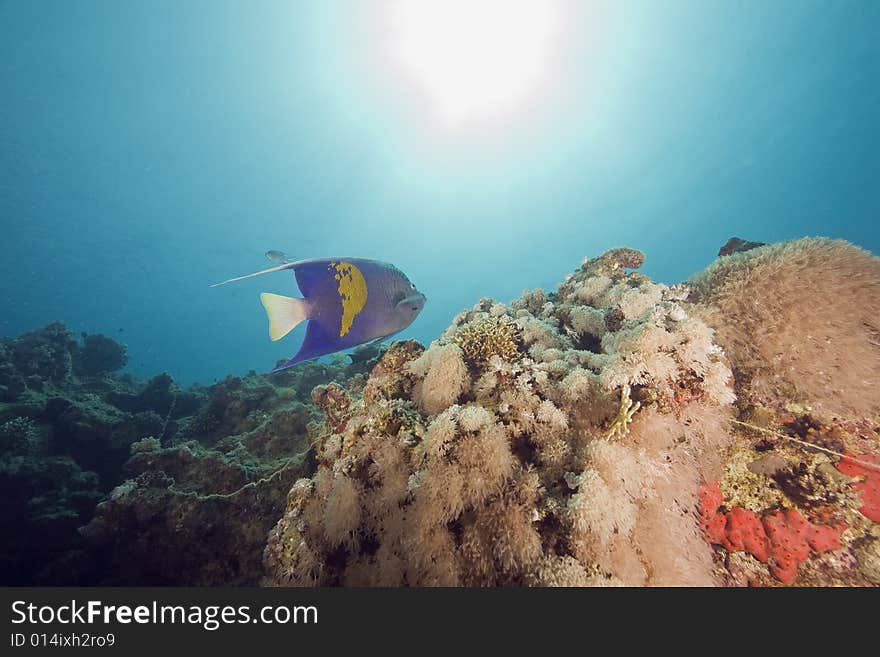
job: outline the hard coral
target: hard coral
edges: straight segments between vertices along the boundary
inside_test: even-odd
[[[385,352],[373,369],[364,387],[363,396],[368,401],[406,397],[411,395],[414,384],[414,378],[409,371],[409,364],[420,356],[425,350],[421,344],[412,340],[394,342]]]
[[[521,357],[522,338],[519,329],[511,319],[506,316],[502,317],[485,317],[464,325],[450,340],[460,346],[465,361],[469,366],[478,370],[485,369],[492,358],[497,357],[506,362],[514,362]]]
[[[371,376],[376,376],[382,374],[403,374],[408,363],[421,355],[425,349],[421,344],[413,340],[407,340],[405,341],[395,341],[384,353],[379,361],[371,372]]]
[[[77,343],[71,332],[61,322],[54,322],[40,329],[23,334],[12,343],[12,362],[22,376],[37,375],[46,380],[56,382],[65,382],[72,375],[73,355],[77,348]]]
[[[644,262],[644,254],[640,251],[627,247],[620,247],[606,252],[598,258],[590,259],[584,259],[583,268],[594,273],[610,273],[622,268],[633,269],[637,269],[641,267]]]
[[[349,410],[351,403],[351,398],[342,387],[335,383],[320,385],[314,388],[311,394],[312,401],[324,413],[331,428],[338,432],[343,430],[350,414]]]

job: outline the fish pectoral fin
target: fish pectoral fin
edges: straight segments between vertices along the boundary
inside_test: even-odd
[[[309,318],[309,303],[303,299],[297,299],[270,293],[261,293],[260,298],[269,319],[269,333],[272,341],[277,341],[286,335],[296,326]]]

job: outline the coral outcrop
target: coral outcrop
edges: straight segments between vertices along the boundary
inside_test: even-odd
[[[0,579],[4,585],[32,584],[40,569],[66,551],[76,546],[78,541],[77,528],[88,521],[96,504],[102,497],[98,476],[93,472],[85,471],[69,456],[48,454],[45,429],[29,417],[15,416],[0,423],[0,495],[3,499],[3,511],[0,515]]]
[[[729,528],[735,513],[743,520],[747,511],[756,515],[770,538],[769,521],[776,527],[799,526],[803,537],[817,530],[827,540],[816,545],[800,541],[787,560],[777,561],[769,554],[770,579],[760,551],[722,539],[709,528],[709,540],[723,546],[724,581],[735,584],[775,584],[775,580],[816,585],[838,584],[863,585],[870,582],[873,536],[877,531],[877,459],[880,446],[880,399],[877,373],[880,369],[880,259],[844,241],[810,238],[759,247],[721,258],[691,281],[693,312],[716,329],[716,338],[733,365],[737,403],[737,438],[725,454],[725,470],[720,482],[723,507]]]
[[[124,367],[128,359],[126,346],[102,334],[88,334],[82,333],[82,345],[74,352],[73,365],[74,371],[80,376],[91,376],[118,370]]]
[[[40,581],[48,564],[81,543],[77,528],[89,521],[96,505],[121,478],[120,466],[126,460],[130,444],[154,431],[162,421],[151,408],[133,416],[107,402],[110,391],[134,391],[139,384],[127,377],[109,378],[107,372],[124,364],[125,348],[106,337],[84,335],[82,344],[59,322],[13,339],[0,339],[0,493],[5,501],[0,520],[3,539],[0,548],[0,581],[7,584],[30,584]]]
[[[148,438],[132,445],[132,457],[124,467],[129,478],[97,506],[94,518],[81,530],[85,540],[80,554],[70,555],[63,565],[69,569],[74,562],[81,577],[107,585],[237,585],[257,583],[261,573],[260,555],[274,516],[282,509],[286,494],[295,478],[308,471],[307,448],[302,443],[309,414],[303,406],[273,416],[245,435],[225,438],[222,445],[209,448],[193,440],[163,448],[156,439]]]

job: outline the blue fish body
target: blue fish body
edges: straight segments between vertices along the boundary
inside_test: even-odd
[[[388,263],[358,258],[324,258],[293,264],[298,287],[311,308],[305,339],[301,348],[296,355],[273,371],[285,369],[299,363],[394,335],[411,324],[423,307],[426,299],[400,270]]]
[[[426,298],[409,280],[403,272],[391,264],[362,258],[322,258],[289,263],[254,274],[231,279],[227,282],[287,269],[293,269],[303,300],[263,292],[261,299],[269,317],[271,338],[277,341],[302,321],[308,321],[305,339],[296,355],[272,371],[276,372],[318,357],[389,337],[408,327],[423,308]]]

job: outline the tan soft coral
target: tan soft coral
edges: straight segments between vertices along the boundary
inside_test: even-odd
[[[441,346],[433,346],[410,364],[409,371],[421,379],[414,390],[413,397],[419,407],[427,414],[435,414],[454,403],[469,385],[469,377],[462,351],[457,345],[449,344]]]

